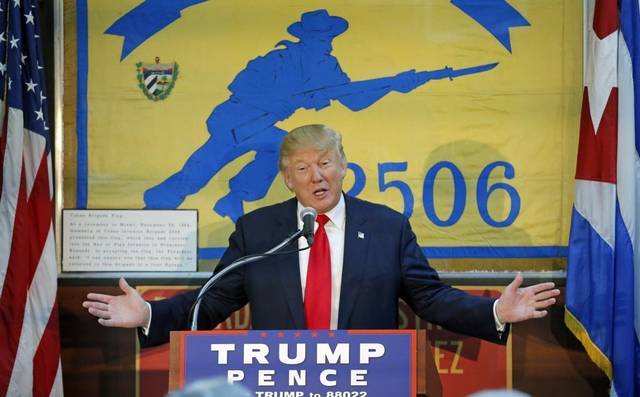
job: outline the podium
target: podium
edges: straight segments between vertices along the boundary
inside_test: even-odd
[[[256,395],[310,395],[326,397],[369,396],[442,396],[442,389],[425,330],[347,330],[325,331],[292,330],[280,331],[215,330],[211,331],[171,331],[169,390],[178,389],[195,380],[212,377],[223,377],[256,391]]]

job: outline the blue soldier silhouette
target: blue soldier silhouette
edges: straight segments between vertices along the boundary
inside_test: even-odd
[[[238,73],[228,88],[231,94],[229,99],[215,107],[207,121],[207,127],[211,137],[189,157],[182,169],[159,184],[145,191],[144,196],[146,208],[163,209],[177,208],[188,195],[198,192],[228,163],[247,152],[255,151],[255,158],[241,169],[229,182],[230,192],[215,203],[213,210],[221,216],[227,216],[234,221],[243,214],[243,202],[257,200],[265,196],[278,171],[278,154],[280,145],[287,132],[275,126],[277,122],[285,120],[299,108],[320,110],[330,105],[331,100],[336,100],[355,112],[366,108],[392,91],[406,93],[430,80],[484,71],[493,68],[494,64],[455,71],[448,67],[434,72],[405,71],[395,76],[354,82],[343,72],[336,58],[331,55],[333,38],[347,30],[348,22],[340,17],[330,15],[323,9],[304,13],[300,21],[292,24],[287,29],[290,34],[298,38],[299,42],[281,41],[275,47],[280,47],[250,61],[245,69]]]

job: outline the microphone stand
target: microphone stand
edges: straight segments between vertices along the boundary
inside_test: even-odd
[[[217,274],[213,276],[204,284],[196,298],[191,320],[191,331],[198,331],[198,316],[201,300],[205,293],[223,276],[230,271],[237,268],[242,265],[257,261],[271,255],[282,248],[288,245],[293,241],[301,236],[303,232],[302,230],[298,230],[286,238],[280,243],[269,250],[262,254],[250,255],[239,258],[223,269]]]

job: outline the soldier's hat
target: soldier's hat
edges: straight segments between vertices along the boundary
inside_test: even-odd
[[[291,24],[287,30],[290,34],[301,39],[307,37],[319,36],[334,37],[339,35],[345,31],[348,27],[348,22],[343,18],[335,16],[330,16],[326,10],[322,9],[308,12],[302,14],[301,21]]]

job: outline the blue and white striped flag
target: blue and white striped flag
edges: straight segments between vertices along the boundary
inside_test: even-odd
[[[640,396],[640,158],[640,17],[638,0],[588,0],[585,4],[584,90],[576,175],[576,189],[570,239],[565,322],[583,344],[590,356],[612,381],[611,394],[621,396]]]

